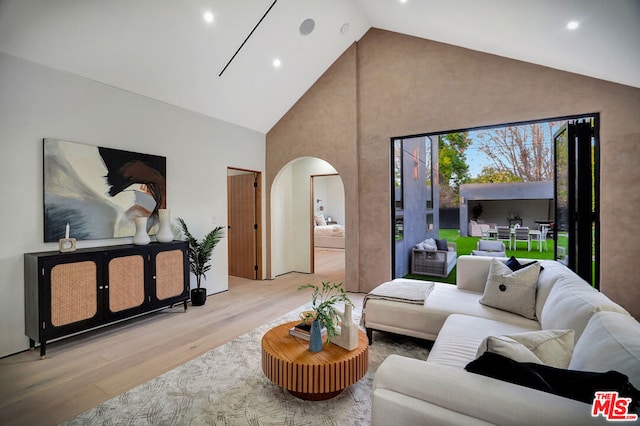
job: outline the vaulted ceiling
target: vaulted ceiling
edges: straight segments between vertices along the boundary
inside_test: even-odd
[[[241,0],[0,0],[0,51],[261,132],[267,132],[341,54],[372,27],[403,33],[633,86],[640,88],[640,0]],[[565,27],[572,20],[579,23],[578,29],[570,30]],[[203,19],[206,12],[212,13],[212,23]],[[275,59],[282,61],[279,67],[272,65]],[[311,18],[314,25],[302,24]]]

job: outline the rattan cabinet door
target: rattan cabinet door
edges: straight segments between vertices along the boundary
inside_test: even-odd
[[[185,288],[184,275],[184,254],[182,250],[168,250],[156,254],[155,261],[155,274],[156,296],[159,300],[165,300],[170,298],[179,296],[183,293]]]
[[[141,306],[145,301],[145,257],[141,254],[132,254],[132,255],[116,257],[109,259],[107,267],[108,284],[108,308],[110,312],[114,313],[123,311]]]
[[[51,268],[50,283],[50,322],[55,327],[60,327],[95,317],[98,313],[97,296],[97,265],[95,261],[86,261],[57,264]]]

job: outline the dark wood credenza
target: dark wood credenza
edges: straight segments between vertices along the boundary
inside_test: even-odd
[[[40,357],[45,358],[47,341],[74,334],[177,304],[182,302],[186,312],[189,289],[188,242],[175,241],[168,243],[153,243],[143,246],[125,245],[80,249],[69,254],[55,251],[24,254],[25,282],[25,334],[29,337],[31,350],[35,348],[36,342],[40,342]]]

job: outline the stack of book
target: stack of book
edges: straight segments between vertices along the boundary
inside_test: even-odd
[[[296,325],[289,330],[289,335],[300,338],[308,341],[310,338],[311,325],[303,322]],[[326,328],[322,328],[321,332],[322,336],[326,336]]]

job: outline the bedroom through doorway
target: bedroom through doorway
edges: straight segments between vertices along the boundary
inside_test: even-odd
[[[327,274],[333,274],[340,271],[344,271],[345,259],[345,205],[344,188],[342,180],[338,174],[311,175],[312,231],[311,239],[312,243],[312,265],[314,273]]]

